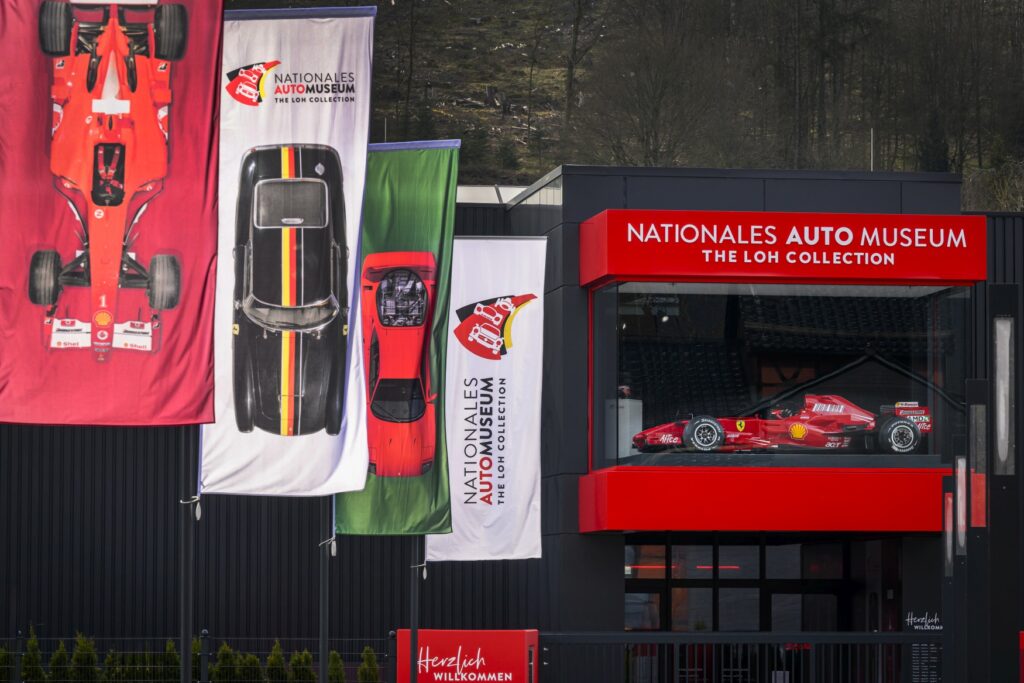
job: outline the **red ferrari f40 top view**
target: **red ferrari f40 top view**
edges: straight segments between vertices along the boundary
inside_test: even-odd
[[[97,360],[104,360],[112,349],[155,351],[154,334],[160,325],[159,311],[175,308],[180,297],[180,265],[175,255],[154,254],[147,267],[137,260],[131,247],[138,236],[136,225],[148,203],[161,191],[168,167],[168,117],[171,100],[171,62],[184,56],[187,36],[187,11],[181,4],[61,2],[46,0],[39,9],[39,35],[42,51],[52,58],[52,112],[50,165],[57,191],[67,200],[80,226],[80,248],[68,255],[51,249],[36,251],[31,258],[28,293],[32,303],[45,307],[45,341],[51,349],[92,348]],[[139,306],[130,320],[119,320],[119,292],[121,288],[145,289],[150,310],[146,316]],[[89,287],[89,311],[58,310],[60,296],[65,287]]]
[[[435,452],[435,395],[431,393],[429,365],[429,334],[436,291],[436,266],[432,252],[383,252],[369,255],[364,260],[361,282],[362,329],[367,377],[369,471],[380,477],[411,477],[427,473],[433,467]]]
[[[869,412],[840,396],[806,394],[801,407],[774,406],[767,411],[767,417],[723,417],[697,416],[652,427],[633,436],[633,446],[644,453],[686,449],[702,452],[733,452],[778,449],[848,449],[856,446],[870,448],[872,443],[884,452],[895,454],[911,453],[919,446],[923,434],[931,433],[933,426],[929,409],[914,402],[898,402],[890,406],[882,406],[879,414]]]

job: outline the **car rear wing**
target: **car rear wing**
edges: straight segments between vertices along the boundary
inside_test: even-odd
[[[906,418],[915,423],[922,433],[926,433],[932,431],[932,418],[929,408],[925,406],[921,406],[917,401],[901,401],[891,405],[884,405],[880,407],[880,414]]]

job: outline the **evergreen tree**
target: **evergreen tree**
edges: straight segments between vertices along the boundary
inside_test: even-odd
[[[313,669],[313,658],[311,654],[307,649],[300,652],[293,652],[289,662],[289,666],[288,679],[289,683],[315,683],[316,679],[316,675]]]
[[[275,641],[273,648],[267,658],[266,664],[265,675],[267,683],[287,683],[288,678],[285,661],[282,649],[279,641]]]
[[[49,661],[49,679],[51,683],[66,683],[69,679],[69,656],[63,641],[60,641],[57,648],[53,653]]]
[[[13,665],[12,659],[6,648],[0,646],[0,681],[10,681],[12,673]]]
[[[215,683],[234,683],[238,680],[237,673],[238,656],[227,643],[222,643],[216,654],[216,661],[210,674],[211,680]]]
[[[357,671],[357,679],[358,683],[380,683],[379,670],[375,653],[370,646],[366,646],[362,652],[362,662]]]
[[[250,653],[239,657],[237,669],[238,679],[241,683],[262,683],[264,680],[263,673],[260,661],[256,655]]]
[[[197,638],[193,638],[192,645],[191,665],[192,671],[192,680],[198,682],[200,679],[200,666],[201,662],[200,649],[200,640]]]
[[[21,673],[21,678],[24,683],[45,683],[46,677],[42,664],[42,656],[38,639],[33,627],[30,626],[29,637],[26,646],[26,650],[22,658]]]
[[[181,662],[180,657],[172,640],[166,640],[165,649],[161,657],[156,679],[162,683],[176,683],[179,679],[179,673]]]
[[[329,654],[328,669],[328,679],[329,683],[346,683],[345,669],[343,660],[337,651],[331,650]]]
[[[120,683],[129,680],[126,664],[126,655],[116,652],[113,650],[109,650],[104,659],[102,677],[105,683]]]
[[[70,680],[76,683],[96,683],[101,680],[101,673],[98,664],[98,657],[95,647],[95,643],[79,632],[76,637],[74,650],[71,658]]]

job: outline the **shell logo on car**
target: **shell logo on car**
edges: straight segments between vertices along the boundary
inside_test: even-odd
[[[807,427],[803,424],[798,423],[792,424],[789,428],[789,433],[792,438],[796,440],[802,440],[807,434]]]

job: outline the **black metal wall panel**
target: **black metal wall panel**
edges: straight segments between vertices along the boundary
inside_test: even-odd
[[[507,223],[507,216],[503,206],[496,204],[458,204],[456,208],[454,231],[455,236],[494,236],[511,234]]]

